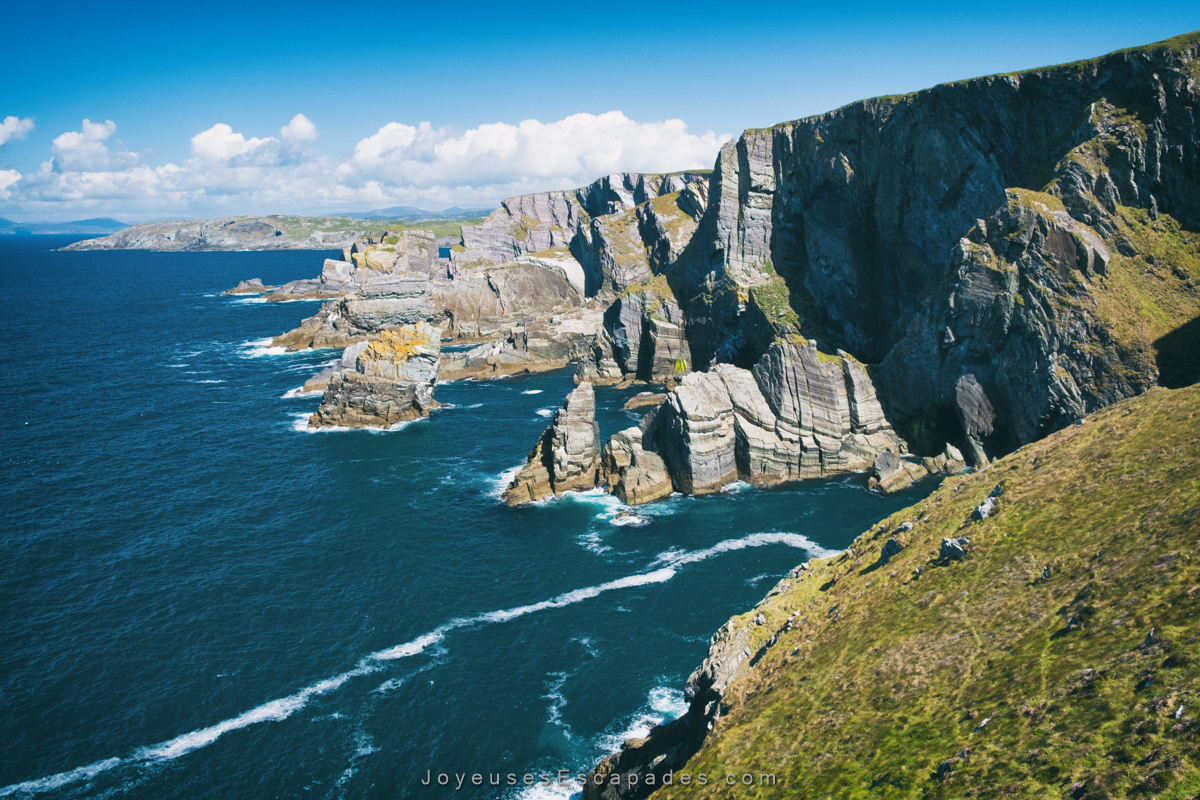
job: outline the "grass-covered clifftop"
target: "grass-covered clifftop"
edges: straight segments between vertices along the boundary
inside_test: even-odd
[[[845,555],[812,563],[802,578],[785,580],[761,605],[730,621],[730,632],[748,629],[745,660],[723,694],[721,715],[681,772],[709,775],[709,784],[659,788],[654,797],[960,797],[1183,798],[1200,794],[1200,664],[1197,655],[1200,580],[1200,385],[1176,390],[1156,389],[1108,408],[998,461],[985,471],[950,478],[931,496],[863,534]],[[631,768],[667,727],[626,749],[615,765],[619,772]],[[943,538],[969,538],[965,559],[939,559]],[[998,485],[1002,492],[990,517],[974,521],[971,514]],[[905,547],[884,566],[878,566],[882,546],[894,537]],[[726,774],[754,776],[754,788],[726,786]],[[763,772],[776,775],[776,786],[758,784]]]

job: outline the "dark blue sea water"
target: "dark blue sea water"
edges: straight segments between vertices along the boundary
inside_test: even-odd
[[[505,774],[586,770],[624,739],[683,709],[682,690],[716,628],[757,601],[781,575],[811,554],[842,548],[870,523],[915,499],[874,497],[857,477],[661,502],[622,519],[613,499],[589,493],[515,511],[498,502],[498,492],[571,387],[570,371],[492,382],[443,384],[436,395],[447,407],[396,432],[307,432],[302,423],[319,399],[283,397],[337,353],[275,354],[264,341],[317,310],[314,303],[267,304],[217,296],[241,278],[261,277],[269,284],[314,275],[326,253],[47,252],[57,237],[0,237],[0,269],[8,289],[0,358],[4,379],[0,473],[0,796],[157,798],[524,797],[570,794],[560,789],[422,787],[427,772]],[[636,421],[619,406],[631,392],[597,390],[604,436]]]

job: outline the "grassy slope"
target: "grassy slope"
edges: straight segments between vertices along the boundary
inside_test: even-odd
[[[896,514],[855,542],[851,555],[814,563],[813,574],[744,616],[739,626],[761,609],[769,622],[756,630],[752,651],[795,611],[807,622],[787,634],[725,695],[730,708],[684,771],[714,775],[775,772],[779,785],[752,789],[719,785],[664,788],[655,797],[741,796],[882,797],[1186,797],[1200,794],[1197,730],[1200,713],[1200,676],[1195,613],[1200,606],[1200,385],[1173,391],[1160,388],[1095,413],[1085,421],[1013,453],[984,472],[950,478],[927,500]],[[905,519],[915,521],[905,549],[884,568],[873,568],[881,546]],[[970,553],[962,562],[938,564],[933,557],[943,537],[970,537]],[[998,483],[1004,488],[997,513],[983,522],[968,522],[971,512]],[[966,748],[969,756],[949,763],[950,777],[938,779],[937,766]]]

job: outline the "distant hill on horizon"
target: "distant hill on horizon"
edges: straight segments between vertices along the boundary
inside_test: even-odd
[[[493,211],[495,207],[479,208],[468,208],[452,207],[439,211],[431,211],[409,206],[397,206],[387,208],[358,212],[338,212],[327,215],[370,220],[400,220],[409,221],[438,220],[455,221],[485,217]]]
[[[0,235],[43,234],[108,234],[127,228],[129,224],[107,217],[61,222],[16,222],[0,217]]]

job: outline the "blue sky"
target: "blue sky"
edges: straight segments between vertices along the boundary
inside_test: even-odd
[[[1200,28],[1200,5],[1193,3],[1028,3],[1001,4],[791,3],[357,3],[59,4],[10,4],[0,94],[0,120],[14,116],[0,150],[0,216],[23,221],[109,215],[125,220],[241,213],[306,213],[397,205],[490,205],[508,194],[574,185],[616,169],[661,170],[710,166],[721,141],[743,130],[821,112],[864,97],[911,91],[949,80],[1076,60]]]

